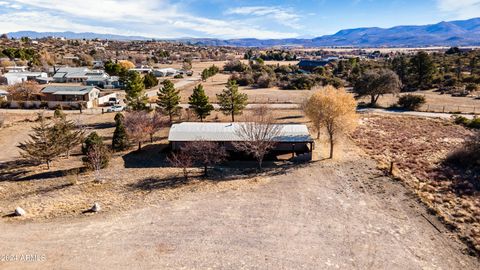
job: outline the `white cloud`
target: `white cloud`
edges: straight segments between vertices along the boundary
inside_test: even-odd
[[[437,5],[441,11],[452,15],[458,19],[464,19],[476,17],[480,17],[480,0],[437,0]]]
[[[281,7],[263,6],[246,6],[242,7],[232,8],[226,11],[226,14],[243,15],[248,16],[263,17],[274,20],[278,23],[290,27],[299,29],[301,27],[298,23],[300,16],[295,13],[291,10],[286,8]]]
[[[21,9],[22,7],[21,5],[15,4],[10,3],[5,1],[0,1],[0,7],[3,7],[13,9]]]
[[[211,19],[192,15],[180,9],[177,4],[173,4],[167,0],[74,0],[12,0],[10,5],[24,6],[22,10],[13,11],[8,13],[0,14],[0,32],[8,32],[22,30],[92,32],[104,33],[141,35],[149,37],[170,38],[190,36],[195,37],[206,37],[237,38],[242,37],[273,38],[296,37],[298,33],[278,31],[264,28],[258,25],[252,24],[245,20],[229,20]],[[273,16],[293,20],[297,18],[287,13],[283,13],[279,10]],[[0,6],[4,3],[8,3],[0,0]]]

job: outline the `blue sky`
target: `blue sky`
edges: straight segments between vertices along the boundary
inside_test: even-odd
[[[44,31],[64,31],[105,33],[163,38],[198,37],[221,38],[275,38],[312,37],[334,33],[341,29],[376,26],[383,27],[410,24],[429,24],[445,20],[466,19],[480,16],[480,0],[324,0],[256,1],[234,0],[63,0],[0,0],[0,32],[4,33],[23,30]]]

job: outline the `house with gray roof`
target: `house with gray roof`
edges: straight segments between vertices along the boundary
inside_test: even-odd
[[[99,105],[98,100],[100,96],[100,91],[97,87],[91,86],[47,86],[40,92],[43,94],[42,101],[46,101],[51,103],[66,104],[84,104],[87,108],[91,108]]]

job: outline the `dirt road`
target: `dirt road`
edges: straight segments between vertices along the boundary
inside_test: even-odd
[[[67,220],[56,220],[43,223],[7,223],[6,219],[0,219],[0,255],[35,254],[45,259],[38,262],[0,262],[0,268],[5,269],[480,269],[477,259],[463,254],[464,245],[458,242],[408,194],[403,186],[379,175],[372,160],[355,158],[356,162],[351,161],[337,162],[325,161],[271,177],[266,183],[246,190],[230,190],[223,192],[210,192],[190,193],[171,201],[165,201],[141,209],[115,214],[102,214]],[[441,232],[429,223],[425,217],[431,220]]]

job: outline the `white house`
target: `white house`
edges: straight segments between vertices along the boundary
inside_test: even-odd
[[[13,85],[17,83],[20,83],[25,82],[29,80],[47,80],[48,76],[47,73],[43,72],[27,72],[29,71],[21,72],[12,72],[14,71],[3,74],[3,76],[5,79],[7,85]]]
[[[152,71],[154,76],[159,77],[163,77],[174,76],[178,74],[180,74],[180,70],[172,68],[163,68],[161,69],[156,69]]]

